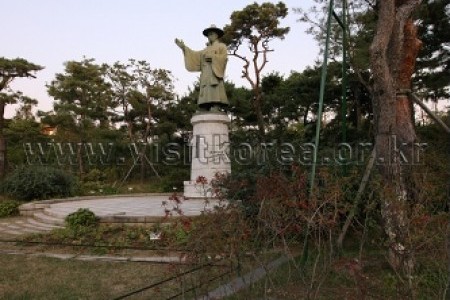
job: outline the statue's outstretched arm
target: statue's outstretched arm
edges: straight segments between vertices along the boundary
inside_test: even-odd
[[[185,45],[183,41],[183,40],[176,38],[175,41],[176,45],[182,49],[184,51],[186,46]]]

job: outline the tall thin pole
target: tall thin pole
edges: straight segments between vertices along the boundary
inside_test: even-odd
[[[346,133],[347,127],[346,123],[347,107],[347,99],[346,95],[347,89],[347,20],[346,16],[347,10],[347,1],[343,0],[342,28],[343,34],[343,45],[342,56],[343,54],[342,61],[342,96],[341,111],[342,119],[341,123],[342,139],[342,143],[346,143],[347,138]],[[344,176],[346,175],[347,171],[346,165],[344,162],[342,171]]]
[[[334,1],[335,0],[330,0],[328,14],[327,23],[326,38],[324,54],[323,63],[321,73],[321,78],[319,100],[319,105],[316,124],[315,145],[313,159],[313,164],[310,179],[310,195],[312,195],[314,185],[316,169],[319,143],[321,124],[323,109],[323,104],[325,88],[327,72],[328,53],[331,27],[331,23]]]

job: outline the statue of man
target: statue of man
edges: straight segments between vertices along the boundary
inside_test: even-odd
[[[227,48],[225,44],[221,43],[218,39],[223,36],[224,32],[213,24],[202,32],[208,39],[207,47],[200,51],[195,51],[186,46],[183,41],[179,39],[175,39],[175,43],[182,49],[184,56],[185,66],[188,71],[193,72],[201,72],[200,79],[200,92],[197,104],[201,110],[205,110],[218,111],[222,108],[226,108],[229,104],[225,91],[224,82],[224,76],[227,60]]]

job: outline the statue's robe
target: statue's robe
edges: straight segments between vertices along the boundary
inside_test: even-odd
[[[224,77],[227,60],[227,48],[225,44],[215,41],[214,43],[208,44],[206,48],[200,51],[194,51],[187,47],[184,50],[184,57],[186,69],[191,72],[201,72],[200,79],[200,92],[198,102],[199,107],[209,108],[212,105],[229,105],[225,91],[224,82]],[[206,55],[212,58],[212,62],[207,62],[205,59]]]

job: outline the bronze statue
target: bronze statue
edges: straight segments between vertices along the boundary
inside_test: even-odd
[[[224,31],[211,24],[211,27],[205,29],[203,33],[208,39],[207,47],[199,51],[195,51],[186,46],[182,40],[175,39],[175,43],[183,50],[185,65],[186,69],[191,72],[201,72],[200,79],[200,92],[197,104],[201,110],[219,111],[220,108],[226,108],[229,104],[225,91],[224,82],[224,76],[227,60],[227,46],[217,40],[224,35]]]

